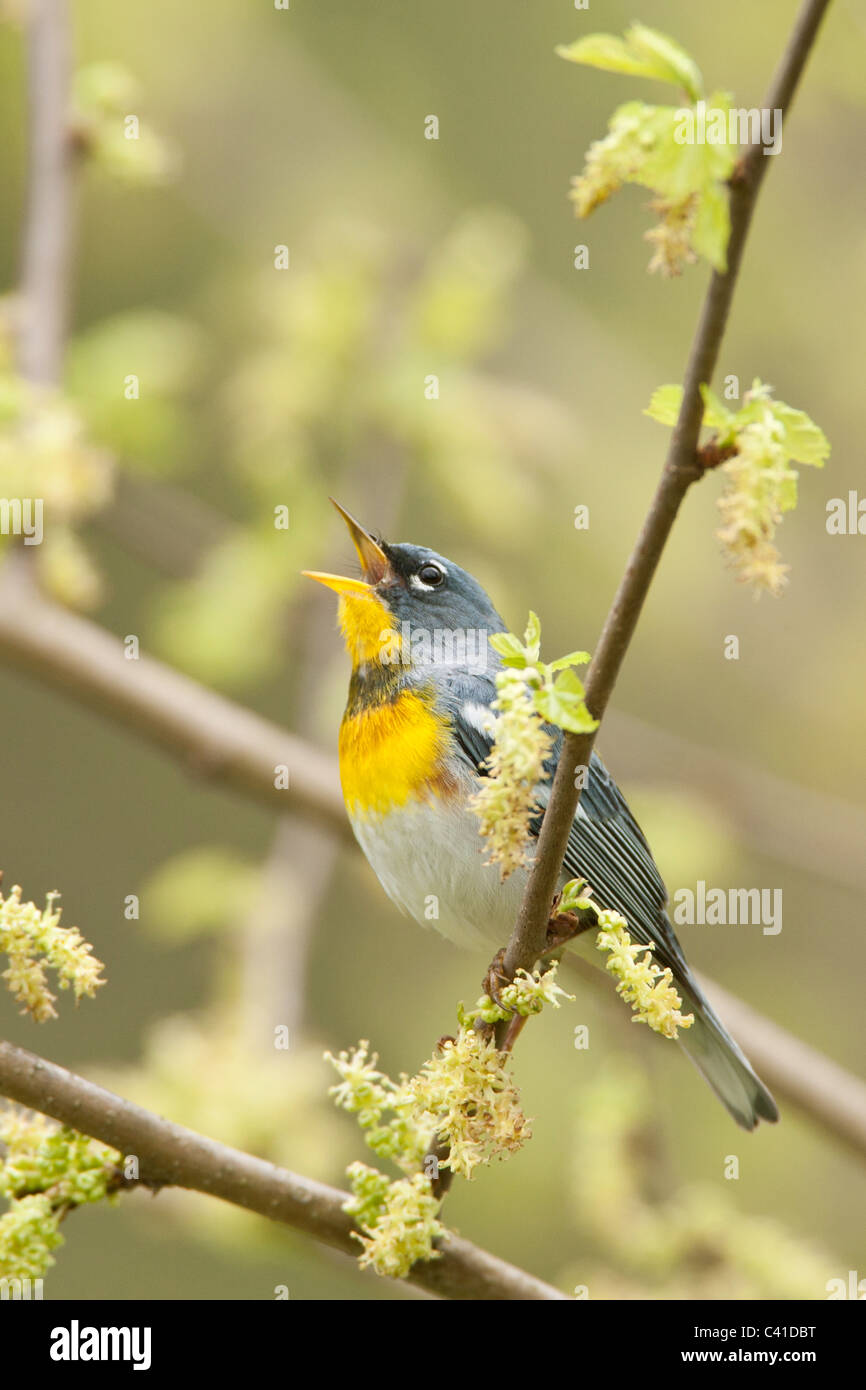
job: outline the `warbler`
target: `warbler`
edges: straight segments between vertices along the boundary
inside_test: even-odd
[[[468,572],[429,548],[375,538],[335,501],[351,535],[362,566],[362,578],[303,571],[339,594],[339,623],[352,663],[348,699],[339,734],[339,763],[344,800],[356,838],[389,897],[406,913],[463,946],[504,945],[516,920],[528,870],[519,868],[503,881],[498,866],[489,863],[477,816],[470,803],[487,771],[496,726],[492,708],[501,660],[487,639],[507,628],[483,588]],[[632,939],[651,946],[656,962],[669,969],[694,1025],[679,1032],[679,1042],[739,1125],[746,1129],[778,1118],[776,1103],[704,997],[687,964],[666,911],[667,893],[645,837],[601,759],[593,753],[568,841],[560,887],[573,877],[587,880],[597,906],[622,913]],[[540,813],[528,835],[536,837],[561,744],[561,731],[547,726],[555,745],[536,793]]]

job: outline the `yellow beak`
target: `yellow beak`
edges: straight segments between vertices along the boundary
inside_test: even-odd
[[[369,595],[373,587],[389,574],[391,568],[387,556],[375,540],[335,499],[331,498],[332,503],[347,525],[363,568],[365,579],[361,580],[327,573],[303,570],[303,575],[323,584],[340,594],[360,596]]]
[[[372,585],[361,580],[336,575],[328,573],[303,570],[302,575],[310,578],[330,588],[339,594],[346,595],[367,596],[372,593]]]

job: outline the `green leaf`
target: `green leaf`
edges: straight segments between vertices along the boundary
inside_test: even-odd
[[[688,141],[683,108],[674,108],[673,140],[678,150],[686,156],[679,165],[688,185],[696,191],[712,182],[725,182],[730,176],[738,158],[739,146],[730,141],[730,111],[733,98],[729,92],[717,90],[708,97],[704,105],[702,138],[697,138],[698,133],[696,129],[694,144]],[[697,112],[692,110],[690,124],[697,121]]]
[[[784,426],[785,432],[784,446],[790,458],[812,466],[822,467],[830,454],[830,444],[822,430],[816,425],[806,413],[782,403],[775,403],[773,408],[776,419]]]
[[[694,194],[701,194],[714,185],[722,183],[729,177],[737,158],[737,146],[727,143],[728,97],[726,93],[713,93],[714,106],[708,106],[707,122],[711,121],[714,110],[722,114],[716,118],[723,129],[721,143],[702,140],[688,141],[688,124],[693,112],[687,107],[658,106],[646,108],[649,113],[642,121],[641,136],[646,152],[642,167],[633,180],[651,188],[659,196],[673,203],[679,203]]]
[[[706,259],[718,272],[724,273],[727,268],[726,252],[730,231],[729,201],[723,185],[712,181],[706,185],[699,199],[695,221],[690,241],[695,252]]]
[[[591,909],[598,913],[598,907],[587,893],[587,882],[582,879],[571,879],[562,890],[558,910],[562,913],[577,910],[584,910]]]
[[[598,721],[592,719],[581,698],[577,694],[554,687],[537,692],[534,697],[535,706],[546,720],[570,732],[579,733],[590,732],[598,726]]]
[[[653,394],[649,406],[642,412],[658,422],[673,427],[676,423],[682,402],[683,390],[682,386],[669,384],[657,388]],[[702,384],[700,388],[704,404],[703,425],[717,430],[726,438],[734,435],[740,418],[729,411],[707,386]]]
[[[569,45],[558,45],[556,53],[567,60],[603,70],[668,82],[683,88],[694,102],[702,95],[703,83],[700,71],[689,55],[673,40],[657,31],[635,23],[626,33],[624,38],[604,33],[590,35]]]
[[[798,501],[798,481],[796,472],[792,470],[779,482],[777,495],[780,511],[787,512],[795,509]]]
[[[732,432],[734,416],[705,384],[701,384],[700,390],[704,403],[703,425],[724,432]]]
[[[558,695],[574,695],[581,699],[584,697],[585,691],[583,684],[573,669],[565,669],[557,676],[553,688]]]
[[[488,639],[490,645],[503,659],[506,665],[521,668],[527,666],[527,660],[524,648],[519,639],[511,633],[496,633],[490,635]]]
[[[667,35],[635,22],[626,33],[626,39],[634,50],[656,65],[655,75],[682,87],[694,102],[703,96],[703,79],[699,68],[688,52]]]
[[[531,661],[537,661],[540,653],[541,624],[536,613],[530,610],[529,617],[524,639],[526,658]]]
[[[624,40],[614,35],[600,33],[587,36],[569,45],[558,45],[555,50],[557,55],[569,61],[603,70],[631,75],[652,77],[656,76],[651,64],[637,53],[630,50]]]
[[[653,393],[649,405],[643,412],[651,418],[664,425],[671,426],[675,425],[678,417],[683,395],[683,389],[681,385],[668,384],[657,388]]]
[[[585,664],[591,660],[590,653],[583,651],[576,651],[549,663],[549,671],[558,671],[571,666]]]

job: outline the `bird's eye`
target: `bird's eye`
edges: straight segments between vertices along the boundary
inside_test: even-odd
[[[435,586],[441,585],[446,575],[439,565],[432,563],[424,563],[418,571],[418,577],[424,585]]]

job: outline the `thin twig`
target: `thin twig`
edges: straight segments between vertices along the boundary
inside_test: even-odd
[[[139,1180],[146,1187],[175,1186],[208,1194],[292,1227],[355,1257],[361,1249],[352,1234],[353,1223],[342,1207],[348,1194],[221,1144],[156,1115],[55,1064],[5,1042],[0,1042],[0,1093],[26,1107],[39,1111],[138,1160]],[[464,1300],[565,1300],[567,1295],[454,1234],[442,1244],[441,1258],[416,1266],[409,1277],[413,1284],[441,1297]]]
[[[713,272],[687,364],[682,403],[659,484],[606,620],[589,669],[586,684],[586,705],[598,721],[603,717],[665,545],[687,490],[704,473],[696,453],[704,408],[699,387],[712,381],[757,196],[769,163],[760,144],[751,146],[730,186],[731,229],[725,273]],[[531,969],[542,952],[548,919],[580,794],[579,768],[589,767],[596,734],[566,734],[538,842],[536,855],[516,925],[505,954],[504,971],[511,978],[519,968]],[[785,118],[829,0],[805,0],[783,57],[764,102],[765,108],[782,111]]]
[[[21,281],[22,298],[19,340],[19,363],[22,374],[33,382],[52,385],[60,380],[66,325],[71,232],[72,162],[68,130],[70,66],[70,38],[67,0],[31,0],[28,19],[28,72],[29,146],[27,208],[24,226]]]
[[[272,723],[220,696],[152,658],[126,659],[124,643],[98,626],[43,598],[20,570],[6,566],[0,577],[0,651],[12,664],[41,678],[46,684],[129,727],[166,750],[191,771],[247,796],[274,811],[301,810],[326,823],[345,840],[354,842],[345,814],[334,761]],[[277,768],[288,768],[288,786],[283,788]]]

